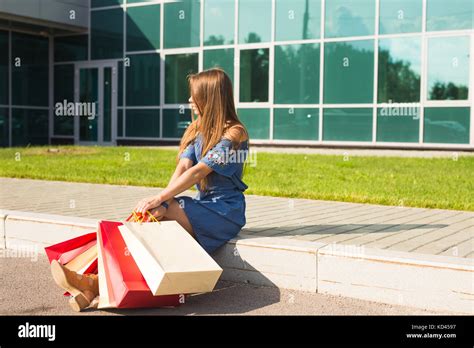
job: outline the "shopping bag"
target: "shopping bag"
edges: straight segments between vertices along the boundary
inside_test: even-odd
[[[118,227],[122,225],[122,222],[104,221],[100,221],[98,231],[98,244],[99,290],[100,294],[98,308],[137,308],[152,307],[177,306],[184,302],[184,296],[179,293],[171,293],[166,296],[154,296],[147,284],[134,259],[127,248]]]
[[[57,260],[61,264],[65,265],[71,261],[79,255],[83,253],[92,247],[96,245],[96,232],[92,232],[78,237],[55,244],[45,248],[46,253],[50,263],[54,260]]]
[[[154,295],[183,294],[209,292],[213,290],[223,270],[199,244],[177,221],[166,221],[141,223],[133,222],[125,222],[118,227],[127,247],[151,290]]]

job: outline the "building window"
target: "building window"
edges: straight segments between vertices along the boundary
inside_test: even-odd
[[[240,102],[268,102],[269,72],[269,49],[249,49],[240,51]]]
[[[467,35],[462,37],[446,37],[430,38],[428,41],[428,77],[427,75],[428,86],[427,91],[428,93],[427,100],[467,100],[469,89],[469,56],[470,47],[469,43],[470,39]]]
[[[294,103],[307,104],[315,104],[319,102],[320,54],[319,44],[305,44],[303,45],[294,45],[276,46],[275,51],[274,102],[277,104],[290,104]]]
[[[272,5],[272,0],[239,0],[239,43],[243,44],[247,43],[268,42],[271,40],[271,27]]]
[[[164,48],[172,48],[195,47],[200,45],[200,1],[196,0],[190,0],[186,1],[183,1],[171,3],[164,3]]]
[[[249,134],[250,139],[253,140],[262,139],[262,140],[270,138],[270,110],[266,108],[242,108],[238,110],[238,116],[245,126]]]
[[[325,37],[329,38],[342,37],[365,36],[374,34],[375,22],[375,0],[331,0],[325,2]]]
[[[331,108],[323,110],[323,140],[332,141],[365,141],[367,142],[372,140],[372,128],[373,112],[372,108]]]
[[[420,96],[421,57],[421,42],[420,37],[402,37],[404,38],[382,39],[379,40],[378,65],[378,102],[420,102]]]
[[[274,108],[274,118],[273,137],[274,139],[293,140],[318,140],[319,124],[319,109],[311,108]]]
[[[324,89],[324,102],[328,104],[357,103],[373,103],[374,67],[374,40],[361,40],[359,41],[331,42],[325,44]]]
[[[127,8],[126,14],[127,18],[127,45],[126,47],[127,51],[143,51],[156,50],[160,48],[160,5],[152,5],[148,6],[132,7]]]
[[[206,0],[204,3],[204,45],[210,46],[215,45],[225,45],[234,43],[235,1],[236,0]]]

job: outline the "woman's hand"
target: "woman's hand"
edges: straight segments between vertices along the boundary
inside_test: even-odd
[[[165,215],[167,208],[164,207],[164,206],[160,206],[156,208],[150,210],[150,213],[158,220],[162,220]],[[150,219],[149,215],[147,218],[147,221],[151,220]]]
[[[135,206],[134,211],[137,213],[141,213],[144,217],[147,211],[158,207],[163,201],[160,196],[153,196],[151,197],[145,198],[138,202],[139,203]]]

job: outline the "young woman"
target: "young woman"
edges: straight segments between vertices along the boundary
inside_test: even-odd
[[[175,220],[200,243],[207,252],[211,253],[238,234],[246,222],[245,214],[246,206],[244,192],[248,187],[242,180],[244,162],[248,154],[248,133],[236,114],[231,80],[223,70],[214,68],[189,76],[190,103],[193,112],[197,117],[186,130],[181,140],[176,169],[167,186],[160,194],[140,200],[133,211],[143,214],[149,211],[159,220]],[[90,275],[80,276],[54,261],[52,267],[53,276],[57,284],[73,295],[69,304],[76,310],[83,310],[98,294],[98,276]],[[198,190],[196,197],[176,196],[195,185]]]

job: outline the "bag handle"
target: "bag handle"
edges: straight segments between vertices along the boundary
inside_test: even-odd
[[[146,217],[147,216],[143,216],[136,213],[138,212],[132,211],[132,214],[124,221],[129,221],[142,223]],[[146,211],[147,215],[148,214],[151,221],[160,223],[160,222],[154,215],[149,212],[151,211]],[[144,221],[147,222],[149,221]]]

